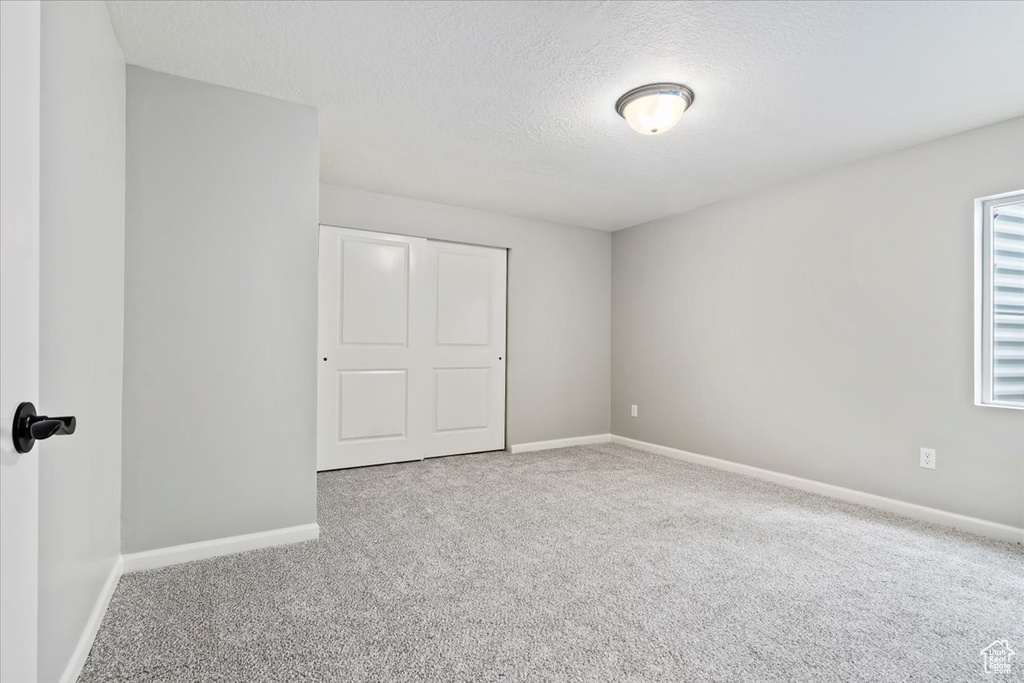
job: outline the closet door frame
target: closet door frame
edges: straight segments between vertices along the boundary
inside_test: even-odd
[[[507,248],[321,224],[319,230],[317,389],[317,471],[321,471],[484,451],[507,449]],[[379,344],[356,338],[357,347],[346,342],[342,327],[344,264],[344,241],[382,246],[382,258],[388,246],[404,245],[407,255],[406,342],[404,346],[384,332]],[[459,255],[486,255],[491,266],[489,344],[482,345],[474,338],[461,345],[438,335],[438,317],[442,312],[439,275],[452,279],[451,269],[439,264],[441,259],[459,259]],[[353,432],[350,419],[343,429],[339,406],[344,395],[355,401],[362,385],[370,402],[378,395],[370,380],[378,380],[391,407],[399,391],[398,374],[405,370],[405,430],[397,428],[398,418],[378,436]],[[454,390],[468,392],[461,402],[462,409],[477,405],[480,383],[475,380],[489,371],[489,396],[486,429],[477,424],[472,408],[460,423],[450,410],[439,416],[437,403]],[[374,257],[372,245],[364,256],[371,264]],[[473,259],[461,259],[465,265],[474,263]]]

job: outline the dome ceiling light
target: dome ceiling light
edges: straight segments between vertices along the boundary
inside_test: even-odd
[[[654,83],[632,89],[619,98],[615,106],[616,112],[623,117],[634,131],[647,135],[654,135],[667,131],[675,125],[694,100],[694,93],[688,86],[675,83]]]

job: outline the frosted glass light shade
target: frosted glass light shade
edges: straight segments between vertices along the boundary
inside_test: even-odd
[[[655,135],[666,131],[675,125],[693,101],[693,91],[681,84],[660,83],[640,87],[630,91],[621,97],[616,104],[616,110],[636,132],[647,135]]]

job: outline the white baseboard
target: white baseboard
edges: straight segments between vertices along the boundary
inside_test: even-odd
[[[98,596],[80,637],[60,679],[61,683],[74,683],[80,675],[113,595],[123,571],[123,562],[122,557],[118,556],[110,570]]]
[[[594,435],[557,439],[544,441],[515,444],[511,445],[508,450],[512,453],[520,453],[561,448],[573,446],[586,445],[602,443],[610,443],[612,436],[609,434],[596,434]]]
[[[813,493],[886,511],[921,521],[934,523],[1004,541],[1024,543],[1024,529],[915,504],[769,470],[624,437],[612,434],[611,442],[680,460],[757,478]]]
[[[304,525],[175,546],[123,555],[125,573],[141,571],[252,550],[318,539],[319,535],[319,525],[314,523]]]

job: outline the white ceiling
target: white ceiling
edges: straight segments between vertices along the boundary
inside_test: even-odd
[[[843,163],[1024,114],[1024,2],[661,2],[108,2],[110,16],[128,62],[165,72],[320,107],[322,182],[607,230],[626,227]],[[657,137],[636,135],[613,111],[617,96],[636,85],[665,80],[684,82],[696,91],[695,103],[676,128]]]

